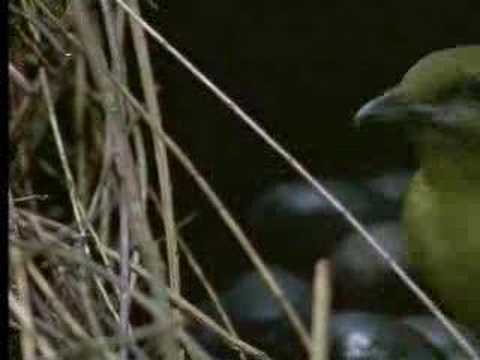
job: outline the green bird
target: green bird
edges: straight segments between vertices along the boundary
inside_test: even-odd
[[[458,320],[480,331],[480,46],[474,45],[445,49],[428,54],[411,67],[398,84],[362,107],[354,117],[358,124],[379,122],[403,125],[411,137],[421,166],[411,181],[404,203],[404,216],[408,239],[408,251],[411,262],[420,272],[427,283],[438,296],[438,301]]]

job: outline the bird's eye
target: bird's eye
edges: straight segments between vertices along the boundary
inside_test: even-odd
[[[467,95],[476,99],[480,99],[480,77],[476,77],[476,78],[469,79],[465,84],[464,90]]]

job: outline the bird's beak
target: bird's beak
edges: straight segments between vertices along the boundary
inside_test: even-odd
[[[418,120],[423,121],[431,118],[435,110],[431,105],[423,104],[414,104],[404,99],[397,92],[387,92],[387,93],[371,100],[361,107],[354,116],[355,125],[359,125],[374,123],[403,123],[407,121],[413,121]]]

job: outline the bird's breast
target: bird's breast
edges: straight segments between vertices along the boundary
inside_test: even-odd
[[[404,216],[407,228],[409,255],[414,266],[418,268],[426,281],[439,296],[441,301],[462,321],[476,324],[480,323],[480,258],[480,184],[475,188],[457,187],[453,190],[444,191],[436,188],[429,183],[420,171],[413,179],[406,199]]]

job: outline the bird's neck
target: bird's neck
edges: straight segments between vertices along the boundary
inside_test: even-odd
[[[446,134],[434,131],[430,131],[423,134],[417,146],[420,157],[420,163],[423,174],[430,183],[435,185],[437,188],[446,190],[453,189],[457,190],[464,186],[466,191],[478,191],[480,194],[480,142],[451,136]]]

